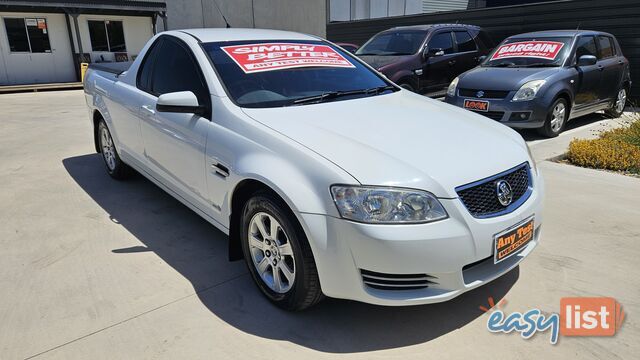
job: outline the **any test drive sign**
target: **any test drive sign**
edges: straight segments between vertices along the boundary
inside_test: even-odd
[[[562,42],[544,41],[525,41],[521,42],[517,42],[503,45],[494,53],[490,60],[495,60],[507,58],[520,57],[525,57],[538,58],[550,60],[555,60],[564,45]]]
[[[224,52],[233,59],[240,68],[246,73],[250,73],[293,68],[318,66],[329,67],[352,68],[355,66],[329,46],[312,44],[286,43],[261,43],[259,44],[252,44],[220,47]]]

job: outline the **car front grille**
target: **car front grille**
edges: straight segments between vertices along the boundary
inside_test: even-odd
[[[438,278],[427,274],[387,274],[360,269],[364,284],[368,287],[379,290],[389,290],[393,291],[404,290],[412,290],[428,288],[432,284],[438,284],[434,281]]]
[[[503,116],[504,116],[504,112],[495,111],[481,112],[473,111],[476,113],[484,116],[489,118],[493,120],[499,121],[502,120]]]
[[[524,163],[516,167],[507,171],[479,181],[456,188],[456,191],[460,199],[473,217],[484,218],[502,215],[511,212],[517,208],[528,199],[531,193],[532,189],[530,170],[528,163]],[[499,201],[497,196],[496,183],[501,180],[506,181],[511,187],[513,194],[512,203],[507,206],[503,206]]]
[[[506,98],[510,91],[489,90],[471,89],[464,89],[460,88],[459,91],[459,96],[466,97],[493,99],[502,99]],[[477,96],[480,91],[483,93],[481,97]]]

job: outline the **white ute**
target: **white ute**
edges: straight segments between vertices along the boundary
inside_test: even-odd
[[[539,243],[544,182],[520,134],[485,117],[401,89],[343,49],[317,37],[290,32],[249,29],[200,29],[163,32],[152,38],[129,68],[119,70],[103,65],[89,68],[84,83],[97,152],[102,153],[108,173],[117,180],[124,179],[135,169],[228,235],[231,260],[244,258],[256,284],[271,301],[284,309],[301,310],[328,296],[384,305],[412,305],[445,301],[499,277],[518,265]]]

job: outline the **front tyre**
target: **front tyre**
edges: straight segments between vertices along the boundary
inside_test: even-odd
[[[627,91],[623,86],[618,92],[615,99],[612,103],[610,108],[605,111],[605,115],[611,118],[617,118],[623,115],[626,104],[627,98]]]
[[[559,98],[554,102],[550,108],[544,126],[537,130],[543,135],[547,137],[557,137],[563,130],[568,118],[569,112],[569,107],[567,101],[563,98]]]
[[[130,177],[132,172],[131,168],[121,160],[117,152],[113,139],[107,126],[104,120],[100,120],[98,126],[98,137],[99,145],[106,168],[109,175],[113,178],[119,180],[124,180]]]
[[[304,309],[316,304],[323,298],[313,256],[306,237],[297,221],[282,201],[270,193],[261,192],[254,195],[244,206],[241,223],[241,238],[244,257],[254,281],[266,297],[277,306],[286,310],[294,311]]]

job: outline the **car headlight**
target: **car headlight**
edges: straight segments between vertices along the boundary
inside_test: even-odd
[[[531,81],[524,84],[517,92],[511,101],[517,102],[515,101],[528,101],[534,99],[537,94],[539,90],[546,82],[546,80],[534,80],[536,81]]]
[[[342,218],[360,222],[376,224],[398,224],[423,223],[446,219],[448,216],[445,210],[436,197],[425,191],[406,189],[378,187],[333,185],[331,191],[334,201]]]
[[[531,160],[532,168],[533,169],[535,174],[537,175],[538,174],[537,165],[534,158],[530,148],[528,144],[525,144],[527,149],[530,160]]]
[[[447,90],[447,96],[453,97],[456,93],[456,89],[459,81],[459,77],[457,77],[453,79],[453,80],[450,84]]]

